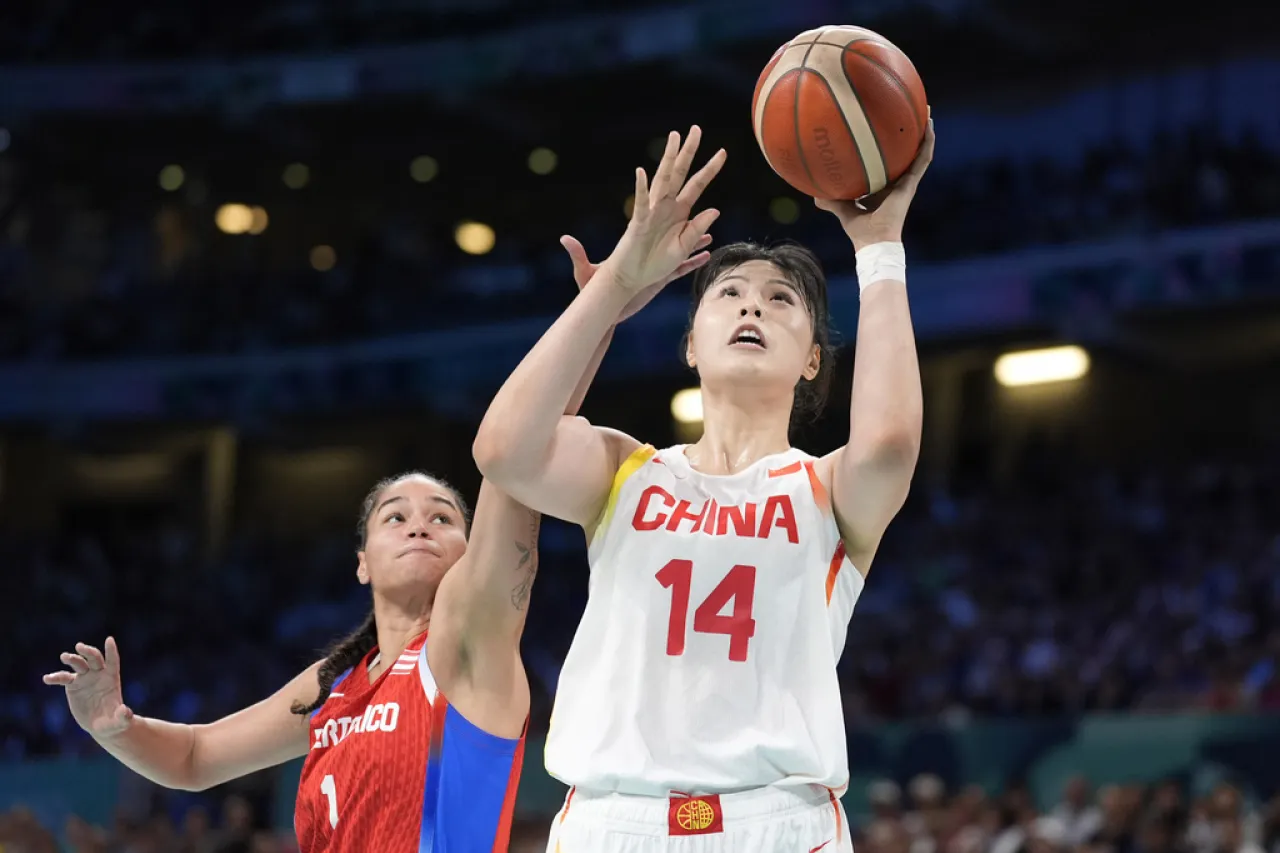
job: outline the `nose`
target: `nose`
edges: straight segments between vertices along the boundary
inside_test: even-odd
[[[408,532],[409,538],[430,538],[428,531],[429,527],[420,521],[415,520]]]
[[[760,307],[757,305],[750,306],[752,307],[745,306],[740,309],[740,316],[745,317],[752,315],[757,318],[761,318],[762,314]]]

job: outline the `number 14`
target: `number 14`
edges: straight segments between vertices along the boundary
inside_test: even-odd
[[[736,564],[695,610],[692,629],[697,633],[722,634],[730,636],[729,659],[736,662],[746,662],[748,655],[749,642],[755,631],[755,621],[752,616],[756,567]],[[662,587],[672,589],[672,597],[667,640],[667,654],[672,657],[684,654],[693,570],[692,560],[673,559],[655,575]],[[732,600],[733,605],[731,616],[723,616],[719,613]]]

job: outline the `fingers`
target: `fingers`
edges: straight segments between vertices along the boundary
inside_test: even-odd
[[[680,150],[680,135],[675,131],[671,131],[668,135],[666,146],[664,152],[654,176],[652,186],[652,196],[659,200],[667,197],[675,162]],[[637,195],[637,208],[640,199]]]
[[[711,208],[701,212],[686,225],[681,235],[681,243],[687,254],[692,253],[701,240],[707,233],[720,214],[718,210]]]
[[[105,668],[105,661],[101,652],[95,647],[82,643],[76,643],[76,650],[85,661],[91,670],[101,670]]]
[[[46,685],[68,687],[75,681],[75,673],[64,671],[59,671],[43,675],[42,680]]]
[[[933,122],[930,117],[926,126],[926,131],[919,152],[906,174],[909,180],[918,181],[923,175],[932,161],[935,143],[935,136]]]
[[[680,149],[674,160],[666,189],[679,194],[684,186],[701,140],[702,133],[699,126],[692,125],[683,145]]]
[[[90,667],[83,657],[75,654],[65,652],[60,655],[60,659],[62,663],[70,668],[77,674],[82,674],[89,671]]]
[[[577,239],[569,235],[564,235],[559,242],[564,247],[570,258],[573,268],[573,275],[575,282],[581,290],[594,274],[596,266],[589,261],[585,249]]]
[[[710,245],[713,239],[711,234],[703,234],[694,246],[694,251],[703,249]]]
[[[632,215],[633,220],[643,219],[649,213],[649,192],[646,175],[643,168],[637,168]]]
[[[687,209],[691,209],[712,181],[719,173],[727,158],[727,152],[723,149],[719,149],[716,153],[684,186],[677,197],[677,202]]]
[[[109,636],[105,642],[105,660],[107,668],[112,671],[118,672],[120,665],[120,658],[118,648],[114,637]]]
[[[670,280],[674,281],[687,275],[695,271],[708,263],[711,257],[709,252],[702,251],[685,260],[676,270],[672,275]]]

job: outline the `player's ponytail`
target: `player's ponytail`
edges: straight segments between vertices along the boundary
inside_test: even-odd
[[[370,611],[369,615],[358,629],[335,645],[329,652],[317,673],[320,688],[318,696],[310,705],[304,705],[300,702],[295,702],[291,708],[292,713],[300,715],[309,715],[321,707],[328,699],[334,683],[338,676],[352,668],[377,645],[377,633],[374,613]]]

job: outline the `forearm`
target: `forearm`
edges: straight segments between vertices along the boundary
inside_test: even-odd
[[[203,787],[195,777],[192,758],[195,744],[195,731],[192,726],[135,716],[125,732],[97,741],[106,751],[130,769],[156,784],[166,788],[186,790],[199,790]]]
[[[899,281],[883,280],[868,285],[861,295],[851,401],[849,450],[854,458],[865,461],[880,459],[914,467],[918,454],[922,429],[923,405],[918,355],[910,314],[906,285]]]
[[[600,361],[611,330],[628,298],[624,290],[614,284],[606,269],[601,269],[532,349],[499,390],[480,425],[473,449],[482,474],[502,486],[508,466],[523,463],[536,464],[550,449],[558,423],[565,413],[576,409]]]
[[[578,414],[612,340],[615,328],[611,326],[593,354],[584,374],[574,391],[563,414],[573,416]]]

